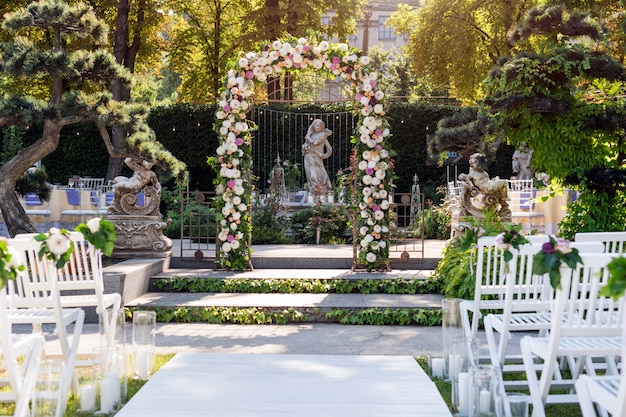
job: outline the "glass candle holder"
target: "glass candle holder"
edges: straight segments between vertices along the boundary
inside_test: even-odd
[[[133,314],[133,332],[132,364],[135,377],[141,379],[148,379],[152,373],[154,362],[155,336],[156,334],[156,313],[152,311],[135,311]]]
[[[62,381],[64,373],[65,363],[60,359],[55,359],[47,358],[40,360],[40,363],[35,385],[32,396],[32,417],[53,417],[64,414],[62,408],[65,402],[61,398],[68,395],[68,392],[63,392]]]
[[[449,358],[451,354],[452,342],[455,338],[463,337],[464,335],[462,328],[460,309],[460,303],[464,300],[457,298],[446,298],[442,300],[442,327],[443,349],[442,349],[444,358]],[[444,371],[444,378],[449,379],[449,364],[446,359],[446,367]]]
[[[94,363],[97,372],[99,408],[101,413],[109,413],[115,410],[121,404],[122,398],[122,387],[126,386],[125,361],[121,356],[117,347],[108,347],[98,347],[93,349]]]
[[[473,394],[474,396],[473,417],[497,417],[497,412],[496,395],[498,391],[496,376],[493,366],[489,365],[481,365],[474,367],[474,375]]]
[[[96,410],[97,398],[97,384],[96,367],[90,366],[85,367],[79,367],[75,369],[78,383],[78,391],[80,406],[80,410],[83,412],[92,412]]]

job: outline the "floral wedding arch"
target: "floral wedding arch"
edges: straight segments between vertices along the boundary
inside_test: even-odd
[[[354,108],[360,118],[351,141],[355,147],[357,159],[356,173],[357,183],[354,205],[358,227],[358,264],[368,270],[388,268],[389,262],[388,236],[391,221],[390,204],[393,153],[386,142],[390,134],[385,115],[385,93],[378,88],[378,74],[369,68],[369,57],[344,43],[332,44],[324,41],[312,46],[305,38],[275,40],[265,45],[261,51],[248,53],[240,58],[225,79],[214,126],[219,138],[217,156],[208,159],[217,170],[215,203],[218,224],[217,261],[220,266],[236,270],[243,270],[250,267],[251,248],[249,244],[252,229],[249,207],[252,201],[252,187],[245,175],[250,170],[252,158],[252,127],[245,117],[251,103],[255,85],[264,82],[270,77],[280,76],[287,70],[292,73],[305,69],[328,73],[338,81],[347,81],[354,100]]]

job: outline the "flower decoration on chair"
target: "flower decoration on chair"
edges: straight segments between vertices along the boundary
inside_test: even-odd
[[[550,282],[553,288],[560,288],[560,268],[563,262],[570,268],[575,268],[578,263],[582,264],[582,260],[576,248],[571,248],[570,243],[567,239],[550,237],[550,240],[542,245],[542,249],[534,255],[532,273],[538,275],[549,274]]]
[[[522,225],[521,223],[516,225],[511,226],[505,225],[505,231],[501,233],[496,236],[496,242],[499,247],[503,250],[503,255],[504,261],[508,263],[513,257],[512,253],[510,251],[511,248],[518,250],[520,246],[529,243],[525,236],[520,233]]]
[[[92,246],[101,251],[104,255],[109,256],[111,255],[117,240],[115,232],[115,227],[113,223],[101,217],[94,217],[85,223],[81,223],[74,229],[81,233],[84,237]]]
[[[62,268],[66,263],[70,261],[71,256],[74,249],[74,245],[70,237],[69,233],[66,229],[50,228],[47,233],[40,233],[33,238],[41,243],[40,249],[38,254],[40,259],[45,257],[54,262],[57,269]]]
[[[215,207],[218,214],[219,231],[217,248],[218,262],[221,266],[236,269],[244,269],[248,266],[251,254],[250,241],[251,228],[249,210],[251,199],[251,185],[248,178],[251,165],[252,139],[251,128],[245,114],[250,107],[255,84],[266,82],[268,78],[282,76],[284,71],[296,72],[306,68],[315,72],[326,72],[337,81],[348,82],[355,105],[355,111],[359,119],[353,141],[356,151],[357,179],[359,183],[356,190],[355,209],[360,232],[359,239],[359,263],[369,270],[388,266],[389,250],[387,243],[391,218],[389,197],[393,173],[392,152],[388,147],[387,138],[391,135],[385,117],[386,97],[378,84],[378,73],[369,69],[370,57],[344,43],[334,44],[322,40],[318,45],[312,45],[304,38],[299,39],[290,37],[261,45],[261,51],[242,54],[228,74],[221,92],[214,128],[218,135],[220,143],[216,151],[217,156],[208,159],[217,171]]]
[[[6,238],[0,237],[0,289],[5,287],[7,282],[10,280],[15,280],[19,272],[24,270],[25,268],[22,263],[21,254],[11,246]]]

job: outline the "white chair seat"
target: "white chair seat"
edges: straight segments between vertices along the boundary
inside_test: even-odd
[[[82,295],[61,295],[61,305],[64,307],[74,306],[75,307],[91,307],[95,306],[98,307],[98,303],[99,301],[97,296],[93,294],[86,294]],[[121,296],[117,293],[112,293],[108,294],[103,294],[102,299],[103,305],[109,307],[115,305],[119,305],[121,301]]]
[[[565,338],[560,338],[557,346],[559,353],[565,356],[582,356],[595,355],[594,357],[616,356],[621,354],[622,345],[621,341],[621,337],[583,337],[579,338],[575,337],[569,337]],[[551,349],[549,338],[543,338],[525,337],[527,343],[529,343],[529,348],[540,357],[546,357],[549,353],[549,349]],[[593,352],[600,352],[600,354],[596,354]]]

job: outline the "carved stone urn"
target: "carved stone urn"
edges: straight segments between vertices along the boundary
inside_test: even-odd
[[[114,258],[158,258],[171,256],[172,241],[162,233],[167,224],[162,219],[159,209],[160,199],[160,194],[154,186],[148,184],[138,193],[115,193],[114,201],[108,211],[108,218],[115,226],[117,240],[112,256]]]

